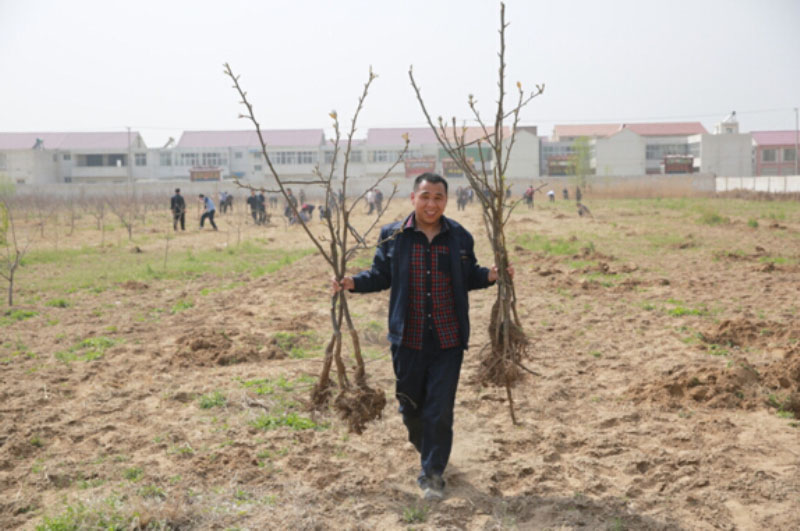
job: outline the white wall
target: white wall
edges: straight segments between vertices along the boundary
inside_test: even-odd
[[[775,193],[795,193],[800,192],[800,176],[769,176],[747,177],[725,176],[727,177],[716,177],[716,191],[721,192],[737,190],[744,190]]]
[[[744,134],[722,134],[718,135],[706,134],[699,135],[701,144],[700,161],[700,172],[705,173],[710,173],[732,177],[752,176],[752,138],[750,133]]]
[[[518,130],[511,153],[511,158],[508,165],[505,177],[509,179],[521,179],[537,177],[540,175],[539,148],[540,144],[539,137],[527,131],[522,131]],[[508,144],[508,140],[504,140],[504,151]]]
[[[612,175],[644,175],[646,171],[645,164],[645,152],[646,142],[644,138],[629,129],[624,129],[609,137],[595,139],[595,174],[599,176]]]

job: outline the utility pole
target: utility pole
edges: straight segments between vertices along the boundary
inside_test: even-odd
[[[128,179],[132,191],[133,189],[132,162],[131,137],[131,130],[130,126],[126,126],[127,132],[127,144],[128,150],[127,157]]]
[[[798,151],[798,147],[800,135],[800,130],[798,127],[798,107],[794,107],[795,117],[795,170],[794,175],[800,175],[800,173],[798,170],[798,158],[800,158],[800,151]]]

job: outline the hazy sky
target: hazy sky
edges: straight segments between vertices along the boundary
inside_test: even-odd
[[[156,147],[182,130],[250,128],[239,116],[238,99],[221,67],[227,60],[240,75],[263,128],[328,128],[331,108],[346,118],[352,113],[370,64],[378,75],[359,123],[361,128],[425,125],[406,74],[411,63],[429,108],[436,115],[468,119],[467,94],[474,93],[485,115],[491,115],[496,97],[499,3],[493,0],[354,0],[234,1],[0,0],[0,131],[85,131],[124,130],[126,125],[142,132],[149,146]],[[520,80],[526,88],[545,82],[547,91],[523,111],[523,124],[539,126],[541,134],[549,134],[555,123],[662,121],[702,121],[709,129],[730,110],[737,110],[742,130],[795,129],[794,107],[800,106],[800,0],[562,0],[507,0],[508,87]]]

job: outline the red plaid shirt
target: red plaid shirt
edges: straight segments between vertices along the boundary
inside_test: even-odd
[[[408,313],[405,319],[402,346],[420,351],[423,347],[425,332],[430,329],[434,332],[441,349],[455,348],[461,345],[450,271],[451,264],[448,240],[448,232],[446,228],[429,243],[427,237],[421,232],[415,232],[415,241],[413,242],[409,265],[409,296]],[[408,223],[414,223],[412,215]]]

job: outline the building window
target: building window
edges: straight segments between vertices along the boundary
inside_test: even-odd
[[[277,152],[271,155],[274,163],[280,165],[292,165],[297,164],[297,152],[287,152]]]
[[[308,151],[297,152],[298,164],[312,164],[316,161],[316,157],[314,152]]]
[[[253,158],[260,160],[262,156],[262,153],[260,152],[254,152],[253,154]]]
[[[197,153],[181,153],[179,158],[180,162],[179,166],[188,166],[192,167],[197,166],[199,161],[199,157]]]
[[[227,158],[223,155],[219,153],[214,152],[210,153],[202,153],[202,166],[219,166],[227,164]]]
[[[324,163],[326,164],[330,164],[333,160],[333,151],[325,151],[324,154]]]
[[[667,155],[685,155],[690,154],[689,144],[650,144],[646,146],[646,158],[649,160],[662,160]]]
[[[357,163],[361,163],[362,161],[362,151],[351,151],[350,156],[350,162]]]
[[[243,156],[242,152],[235,152],[234,157],[237,159],[241,159]]]
[[[160,155],[160,166],[171,166],[172,164],[172,153],[168,152],[161,152]]]
[[[86,166],[91,167],[98,167],[103,166],[103,155],[93,155],[89,154],[91,155],[86,155]]]
[[[254,165],[254,171],[258,172],[262,171],[262,165]]]
[[[391,150],[377,150],[375,151],[370,151],[368,154],[368,158],[369,162],[396,162],[399,152]]]
[[[108,166],[127,166],[126,160],[126,155],[118,154],[113,154],[108,156]],[[93,156],[100,157],[100,164],[96,164],[102,167],[102,155],[88,155],[87,158],[87,165],[91,166],[92,164],[88,163],[88,158]]]
[[[62,157],[63,161],[70,161],[71,159],[71,154],[67,153],[64,153]]]
[[[138,166],[146,166],[147,164],[147,158],[146,153],[136,153],[135,156],[135,165]]]
[[[794,162],[796,159],[796,152],[794,148],[784,148],[783,151],[783,161],[786,162]]]
[[[764,149],[762,152],[762,162],[777,162],[777,149]]]

